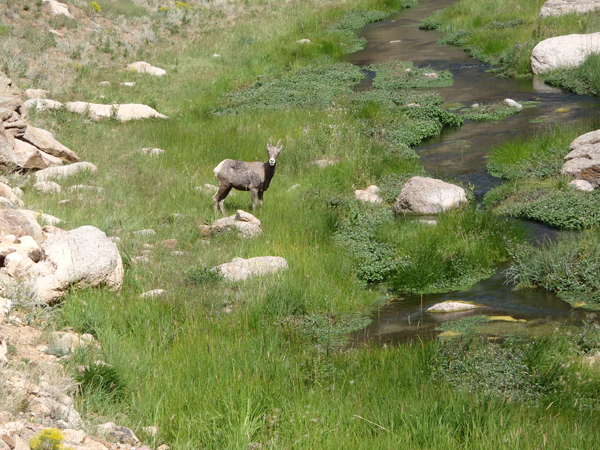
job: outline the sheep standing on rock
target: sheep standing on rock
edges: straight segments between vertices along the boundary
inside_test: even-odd
[[[250,191],[252,199],[253,211],[256,207],[257,196],[261,207],[263,203],[263,194],[268,188],[275,172],[277,158],[282,148],[280,139],[274,147],[271,138],[268,145],[268,151],[269,159],[267,163],[257,162],[249,162],[227,159],[221,162],[214,170],[215,175],[219,183],[219,188],[217,192],[213,197],[213,202],[215,213],[217,216],[219,204],[222,214],[226,215],[224,204],[224,200],[227,196],[232,188],[243,191]]]

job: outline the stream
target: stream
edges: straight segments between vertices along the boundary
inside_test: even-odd
[[[359,35],[368,39],[365,48],[349,56],[349,61],[362,67],[375,63],[394,61],[411,61],[418,67],[429,66],[437,71],[448,70],[455,76],[453,86],[431,89],[441,94],[447,104],[459,102],[467,106],[501,101],[507,98],[520,102],[536,100],[536,105],[499,121],[477,122],[466,120],[464,125],[457,129],[445,129],[440,136],[428,139],[415,149],[429,175],[433,177],[451,176],[474,186],[476,198],[502,182],[486,172],[486,153],[496,145],[521,137],[554,123],[585,120],[592,117],[600,106],[600,100],[568,93],[547,85],[537,79],[502,79],[486,71],[491,67],[472,57],[460,48],[436,44],[442,33],[418,28],[420,20],[430,16],[433,12],[451,5],[456,0],[422,0],[415,8],[407,9],[380,22],[366,26]],[[512,286],[505,284],[505,266],[500,266],[493,276],[464,291],[418,296],[410,295],[386,305],[375,313],[369,326],[354,336],[355,343],[363,343],[367,341],[394,342],[433,337],[439,333],[434,329],[443,322],[478,315],[510,316],[514,319],[524,319],[528,322],[490,322],[484,326],[486,335],[503,332],[528,333],[537,328],[543,329],[554,328],[555,321],[580,323],[590,312],[572,307],[552,293],[544,290],[513,290]],[[433,314],[425,312],[428,307],[446,300],[467,300],[484,306],[471,312]],[[530,239],[540,242],[558,239],[561,233],[543,225],[525,223],[530,232]],[[357,89],[370,89],[372,77],[361,82]]]

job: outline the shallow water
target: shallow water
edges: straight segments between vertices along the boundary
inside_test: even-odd
[[[455,0],[422,0],[417,7],[403,11],[385,21],[369,25],[360,34],[368,40],[364,49],[349,56],[349,61],[362,67],[375,63],[407,59],[418,66],[430,66],[436,70],[450,70],[454,76],[454,84],[450,87],[431,89],[441,94],[447,104],[457,102],[470,106],[475,103],[490,103],[510,98],[519,102],[536,101],[535,106],[526,108],[514,115],[497,121],[487,122],[466,121],[459,129],[445,130],[439,137],[431,138],[415,149],[429,174],[433,176],[454,176],[475,186],[475,192],[478,197],[501,182],[487,174],[485,156],[490,149],[499,144],[528,134],[553,123],[575,121],[592,118],[600,104],[599,100],[567,93],[559,89],[553,88],[536,79],[532,80],[501,79],[486,71],[490,68],[456,47],[437,45],[436,41],[442,33],[418,29],[419,21],[436,11],[452,4]],[[393,302],[377,311],[370,326],[355,335],[355,343],[376,340],[387,342],[401,341],[437,335],[435,328],[442,322],[477,315],[511,316],[516,319],[527,319],[526,323],[490,323],[485,326],[490,334],[495,329],[510,329],[514,332],[536,332],[556,322],[580,322],[588,312],[570,306],[552,293],[541,290],[515,290],[505,283],[505,267],[500,267],[494,276],[477,284],[466,291],[418,296],[409,296]],[[446,300],[466,300],[480,304],[482,308],[470,312],[435,314],[424,312],[428,307]],[[559,233],[543,225],[529,224],[531,239],[540,242],[558,237]],[[370,75],[356,89],[369,89],[372,81]],[[546,119],[540,123],[531,123],[530,119]],[[558,112],[558,108],[570,108],[569,112]]]
[[[593,117],[600,106],[600,100],[568,93],[544,84],[540,79],[503,79],[487,72],[490,67],[473,58],[457,47],[435,44],[442,34],[435,31],[419,30],[418,25],[420,20],[429,16],[435,11],[451,5],[456,0],[422,0],[417,7],[405,10],[381,22],[369,25],[363,29],[361,35],[368,40],[364,49],[349,56],[349,61],[362,67],[375,63],[407,59],[418,66],[430,66],[436,70],[450,70],[454,77],[454,86],[431,89],[441,94],[447,104],[459,102],[467,106],[501,101],[510,98],[519,102],[536,101],[535,107],[526,107],[519,113],[497,121],[487,122],[466,121],[460,129],[444,130],[441,136],[430,139],[415,149],[428,172],[433,176],[451,175],[472,183],[480,194],[500,183],[486,172],[486,154],[492,147],[504,142],[527,134],[556,122],[570,122]],[[372,79],[366,79],[359,88],[368,88]],[[556,112],[560,108],[571,108],[569,112]],[[530,123],[530,119],[545,119],[539,123]]]

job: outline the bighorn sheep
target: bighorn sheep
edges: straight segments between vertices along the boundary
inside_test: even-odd
[[[269,158],[267,163],[257,162],[249,162],[227,159],[221,162],[214,170],[215,175],[219,183],[219,188],[217,192],[213,197],[213,202],[215,213],[217,216],[219,204],[222,214],[226,215],[224,204],[224,200],[227,196],[232,188],[243,191],[250,191],[252,200],[253,211],[256,207],[257,196],[261,207],[263,203],[263,194],[268,188],[275,172],[277,158],[282,148],[280,139],[274,147],[270,138],[268,146],[268,154]]]

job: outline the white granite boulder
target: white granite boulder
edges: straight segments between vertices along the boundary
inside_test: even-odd
[[[458,186],[435,179],[425,177],[415,176],[408,181],[404,186],[398,197],[393,209],[395,213],[435,214],[456,208],[467,202],[466,193],[464,189]]]
[[[50,304],[55,303],[71,288],[79,289],[89,287],[106,286],[112,290],[119,290],[122,286],[124,271],[121,257],[116,245],[100,230],[92,226],[84,226],[67,232],[61,233],[47,239],[42,246],[45,258],[42,264],[55,270],[51,273],[40,277],[35,280],[32,291],[33,296],[39,303]]]
[[[42,228],[36,219],[41,215],[32,211],[15,209],[4,209],[0,211],[0,236],[3,237],[10,235],[17,239],[23,236],[31,236],[39,246],[44,241],[44,237]]]
[[[579,66],[591,55],[600,53],[600,32],[588,34],[574,34],[550,38],[540,42],[534,47],[531,57],[532,70],[534,74],[539,74],[561,68],[575,68]]]
[[[283,257],[265,256],[246,259],[240,258],[235,258],[230,262],[214,267],[212,270],[220,273],[226,279],[233,281],[245,280],[250,277],[266,275],[278,272],[278,271],[288,269],[288,263]]]
[[[67,5],[63,3],[59,2],[55,0],[43,0],[44,5],[45,4],[49,4],[52,14],[57,15],[63,15],[69,18],[74,19],[74,16],[70,13]]]

